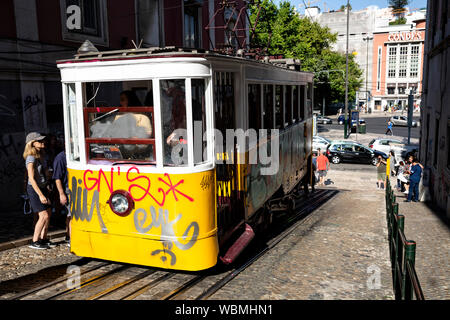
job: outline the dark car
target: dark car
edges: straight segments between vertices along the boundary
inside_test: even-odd
[[[317,123],[324,124],[332,124],[332,119],[331,119],[327,117],[321,116],[317,116],[316,119]]]
[[[338,124],[344,124],[344,115],[340,115],[337,120]],[[365,120],[360,118],[359,120],[359,124],[364,124],[366,123]],[[356,126],[356,120],[352,119],[351,121],[352,126]]]
[[[327,155],[331,163],[337,164],[341,162],[354,162],[365,163],[369,164],[376,165],[378,160],[378,156],[381,155],[384,159],[388,159],[388,155],[384,153],[379,151],[373,150],[365,146],[358,143],[346,141],[334,141],[327,147]]]

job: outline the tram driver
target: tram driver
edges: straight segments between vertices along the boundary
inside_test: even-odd
[[[151,137],[153,133],[152,123],[150,119],[147,115],[141,113],[125,112],[124,113],[108,117],[102,122],[97,122],[90,127],[91,133],[91,137],[106,138],[137,139],[146,139]],[[138,144],[125,144],[120,146],[123,157],[128,159],[141,158],[139,155],[147,154],[146,159],[150,153],[150,146]],[[120,93],[120,107],[131,107],[140,106],[141,104],[137,96],[133,91],[127,90]]]

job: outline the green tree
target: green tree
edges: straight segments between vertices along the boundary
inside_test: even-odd
[[[340,10],[339,8],[340,11],[344,11],[347,6],[348,5],[341,5]],[[352,7],[350,3],[349,6],[350,12],[352,9]]]
[[[270,36],[270,44],[266,51],[271,55],[283,55],[287,58],[297,58],[301,60],[301,66],[302,70],[316,73],[315,92],[316,101],[321,101],[324,96],[327,102],[343,102],[345,97],[345,78],[341,71],[327,73],[322,71],[331,70],[340,70],[345,71],[346,58],[344,54],[333,51],[330,46],[337,41],[337,34],[331,32],[329,28],[322,26],[306,17],[300,17],[289,2],[285,1],[281,2],[277,8],[270,0],[263,0],[255,36],[251,44],[252,47],[266,47]],[[354,60],[353,55],[349,55],[349,101],[353,101],[362,82],[361,78],[362,72]],[[250,8],[250,21],[254,24],[258,10],[256,5]]]
[[[388,3],[389,3],[389,7],[393,9],[393,13],[397,18],[395,23],[389,23],[392,24],[402,24],[406,23],[406,19],[404,19],[404,15],[406,11],[405,7],[410,3],[410,0],[389,0]]]

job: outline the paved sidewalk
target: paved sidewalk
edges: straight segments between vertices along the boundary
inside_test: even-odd
[[[292,233],[267,254],[262,257],[231,282],[210,298],[215,299],[301,299],[314,300],[329,299],[370,300],[393,299],[393,295],[385,213],[384,192],[376,189],[376,170],[371,165],[362,170],[345,170],[345,167],[334,166],[328,176],[329,188],[341,190],[339,194],[316,211],[306,223],[297,227]]]
[[[434,211],[425,203],[404,203],[405,195],[396,191],[397,199],[399,206],[399,214],[405,215],[405,227],[404,231],[407,239],[416,241],[416,271],[426,299],[443,299],[448,300],[450,298],[450,221],[445,217],[445,213]],[[393,177],[391,182],[395,185],[395,177]]]

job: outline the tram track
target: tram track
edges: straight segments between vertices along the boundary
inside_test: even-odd
[[[97,264],[81,271],[81,276],[85,276],[93,272],[97,273],[83,280],[76,288],[67,288],[60,290],[63,282],[69,279],[72,275],[67,275],[56,280],[18,294],[8,299],[18,300],[37,294],[41,291],[57,288],[51,294],[43,294],[41,299],[49,300],[73,298],[87,300],[97,300],[110,298],[120,300],[130,300],[139,299],[140,295],[145,299],[150,297],[165,300],[173,300],[187,298],[195,300],[204,300],[208,299],[230,282],[289,235],[300,225],[305,223],[312,217],[311,213],[336,195],[339,191],[322,189],[317,191],[308,198],[297,198],[295,214],[287,217],[280,218],[266,237],[262,241],[263,245],[259,245],[255,253],[243,252],[246,256],[243,262],[238,262],[238,265],[227,271],[225,275],[219,273],[213,274],[211,272],[195,274],[187,279],[183,279],[180,283],[171,288],[160,291],[150,292],[157,287],[167,285],[169,280],[182,273],[174,271],[164,271],[160,269],[105,262]],[[98,289],[105,285],[107,280],[115,281],[114,276],[127,278],[98,291]],[[138,273],[131,276],[126,275],[127,271],[136,266]],[[190,290],[195,289],[199,293],[189,295]],[[95,272],[107,267],[109,268],[99,273]],[[213,283],[206,284],[206,280],[213,280]],[[213,278],[221,277],[217,280]]]

